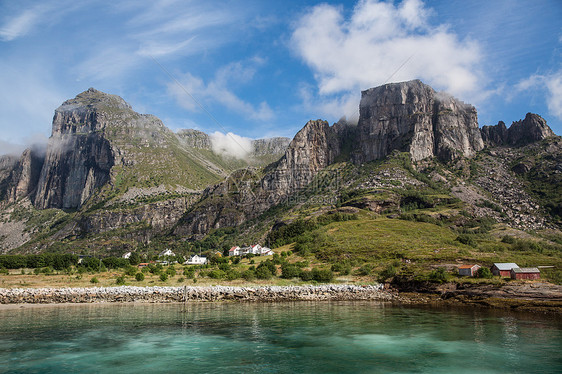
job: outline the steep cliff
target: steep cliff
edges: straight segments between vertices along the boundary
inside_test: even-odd
[[[5,204],[13,203],[22,198],[33,195],[37,186],[42,166],[44,162],[44,155],[41,150],[30,148],[23,152],[19,159],[10,157],[6,158],[4,162],[0,162],[0,178],[0,195],[2,195],[1,201]]]
[[[274,138],[258,139],[252,141],[252,149],[253,147],[252,155],[255,157],[273,155],[283,155],[287,149],[291,141],[291,139],[284,137],[272,137]]]
[[[499,146],[503,145],[516,146],[522,146],[548,138],[556,135],[541,116],[531,113],[527,113],[525,119],[514,122],[508,129],[501,120],[496,126],[484,126],[481,128],[483,141],[489,146]]]
[[[363,91],[360,106],[360,116],[358,126],[358,148],[354,155],[354,161],[360,163],[383,158],[395,150],[409,152],[414,161],[436,156],[445,161],[462,156],[470,157],[484,147],[478,127],[476,110],[473,106],[465,104],[447,95],[438,93],[418,80],[406,82],[389,84]]]

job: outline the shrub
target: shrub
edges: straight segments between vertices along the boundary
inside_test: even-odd
[[[181,277],[176,280],[178,281],[176,282],[181,283],[185,281],[185,278],[183,277]]]
[[[135,274],[135,279],[140,282],[141,280],[142,282],[145,278],[145,275],[141,272],[139,272]]]
[[[176,271],[175,268],[171,267],[170,267],[166,270],[166,274],[170,277],[174,277],[176,275]]]
[[[246,281],[250,281],[254,280],[256,276],[254,271],[252,270],[247,270],[242,273],[243,280],[244,278]]]
[[[467,234],[462,234],[458,236],[457,237],[455,240],[463,244],[468,245],[472,247],[476,247],[477,245],[477,244],[473,237]]]
[[[168,275],[166,273],[162,273],[159,278],[162,282],[166,282],[168,279]]]
[[[195,272],[195,268],[191,267],[186,267],[188,268],[184,268],[183,275],[189,279],[190,279],[194,278]]]
[[[255,274],[258,279],[270,279],[272,276],[273,275],[267,266],[259,266],[256,270]]]
[[[351,265],[350,265],[346,263],[337,263],[332,265],[331,269],[333,272],[337,272],[341,274],[342,275],[346,275],[350,274],[351,270]]]
[[[447,281],[447,274],[445,268],[441,267],[440,268],[433,270],[429,275],[429,279],[430,281],[439,283],[443,283]]]
[[[281,278],[288,279],[296,278],[300,277],[301,271],[301,269],[297,266],[293,264],[290,264],[286,263],[281,266]]]
[[[320,282],[328,282],[332,281],[334,276],[332,271],[328,269],[322,269],[314,268],[312,271],[312,276],[313,280]]]
[[[514,244],[516,240],[515,239],[513,236],[508,235],[504,235],[501,241],[504,243],[510,244]]]
[[[119,285],[123,285],[125,284],[125,280],[124,276],[120,276],[116,278],[116,284]]]
[[[368,263],[366,264],[365,264],[355,271],[355,275],[361,276],[365,276],[371,274],[373,267],[373,265]]]
[[[96,284],[100,282],[99,281],[97,277],[93,277],[90,279],[90,283]]]
[[[238,271],[234,270],[230,270],[226,272],[226,279],[229,280],[233,280],[237,279],[241,277],[241,275]]]
[[[136,272],[137,274],[137,269],[135,267],[131,266],[127,266],[125,270],[125,274],[129,276],[135,276]]]
[[[215,269],[208,272],[207,276],[214,279],[222,279],[226,277],[226,272],[223,271],[219,269]]]
[[[277,271],[277,269],[273,261],[269,260],[264,261],[258,265],[257,270],[264,267],[268,269],[269,273],[272,275],[276,275]]]
[[[312,272],[311,271],[303,270],[302,272],[301,270],[300,276],[301,280],[306,281],[311,281],[313,278]]]
[[[224,272],[226,272],[230,270],[231,268],[229,264],[227,263],[220,263],[218,266],[218,268]]]
[[[485,267],[482,267],[478,269],[476,275],[479,278],[484,278],[489,279],[493,277],[493,275],[489,268]]]
[[[379,275],[379,282],[383,282],[390,278],[394,277],[397,273],[398,271],[397,267],[392,264],[390,265],[388,265]]]

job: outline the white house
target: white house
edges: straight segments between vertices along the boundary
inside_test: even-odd
[[[261,254],[262,256],[266,256],[273,255],[274,253],[270,248],[266,247],[262,247],[261,250]]]
[[[241,254],[241,250],[239,246],[233,246],[229,251],[229,256],[239,256]]]
[[[163,251],[159,254],[159,257],[174,256],[175,256],[175,253],[170,250],[171,249],[167,249]]]
[[[249,247],[242,247],[240,250],[240,255],[243,256],[248,254],[252,252],[249,251],[251,251],[251,247],[247,246]]]
[[[132,253],[133,252],[128,252],[124,254],[123,253],[122,258],[127,259],[129,259]]]
[[[203,265],[208,263],[207,258],[204,256],[194,255],[190,257],[184,264],[193,265]]]
[[[262,249],[261,245],[257,244],[249,247],[249,253],[256,255],[261,255],[262,251]]]

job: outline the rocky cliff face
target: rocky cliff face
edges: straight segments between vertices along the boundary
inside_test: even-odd
[[[205,149],[209,150],[213,148],[211,142],[209,135],[201,131],[192,129],[184,129],[177,132],[177,136],[184,142],[184,144],[188,147],[199,149]]]
[[[12,157],[5,158],[4,162],[0,161],[0,194],[5,205],[15,202],[20,199],[34,194],[38,181],[42,166],[44,162],[44,156],[41,151],[33,148],[30,148],[25,150],[19,159]]]
[[[406,82],[389,84],[363,91],[360,106],[360,117],[358,125],[358,149],[354,154],[354,160],[359,163],[383,158],[394,150],[409,152],[414,161],[436,156],[445,161],[462,156],[470,157],[483,148],[483,144],[478,127],[476,109],[449,96],[437,93],[430,87],[417,80]]]
[[[259,156],[275,155],[280,154],[284,154],[288,147],[291,141],[291,139],[284,137],[275,137],[273,138],[262,139],[252,140],[252,146],[253,150],[252,154],[254,157]]]
[[[91,88],[74,99],[66,101],[55,112],[52,129],[52,135],[49,141],[44,165],[39,179],[35,201],[35,206],[40,209],[52,208],[73,209],[79,208],[92,194],[92,193],[110,180],[110,171],[115,162],[114,154],[110,143],[105,136],[107,122],[104,118],[105,114],[104,109],[111,108],[118,110],[132,110],[122,99],[112,95],[103,94]]]
[[[481,130],[482,132],[482,137],[487,145],[492,146],[500,146],[504,145],[515,146],[522,146],[551,137],[555,135],[544,119],[539,115],[531,113],[527,113],[525,119],[514,122],[508,129],[501,120],[496,126],[483,126]]]

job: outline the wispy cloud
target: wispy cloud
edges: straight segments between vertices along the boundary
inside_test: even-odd
[[[179,85],[175,82],[168,83],[168,92],[175,97],[176,100],[181,106],[190,111],[200,111],[198,103],[194,99],[209,105],[218,103],[235,112],[242,115],[251,120],[266,121],[271,120],[274,116],[274,112],[264,100],[258,104],[253,104],[242,99],[231,90],[230,85],[245,84],[252,80],[256,71],[256,67],[263,62],[263,60],[254,58],[245,64],[238,62],[233,63],[219,69],[216,73],[214,78],[207,83],[200,78],[188,73],[179,80],[181,85]],[[186,89],[189,95],[183,90]]]
[[[562,68],[556,72],[549,74],[534,74],[518,83],[515,87],[516,92],[534,91],[538,91],[545,96],[548,110],[550,114],[562,120]]]
[[[29,9],[25,10],[16,16],[8,18],[7,21],[0,26],[0,40],[5,41],[11,41],[16,39],[25,35],[38,24],[41,19],[42,14],[48,9],[44,6],[40,5]]]
[[[332,101],[329,95],[348,95],[352,92],[386,83],[419,78],[439,89],[443,89],[466,100],[480,95],[483,79],[479,66],[482,55],[478,44],[468,39],[461,40],[444,25],[433,26],[428,23],[428,16],[432,12],[419,0],[405,0],[398,4],[373,0],[361,0],[355,7],[350,17],[346,19],[342,8],[324,4],[313,7],[296,22],[291,40],[294,50],[314,72],[318,87],[319,100],[325,97]],[[350,105],[346,99],[343,104]]]

